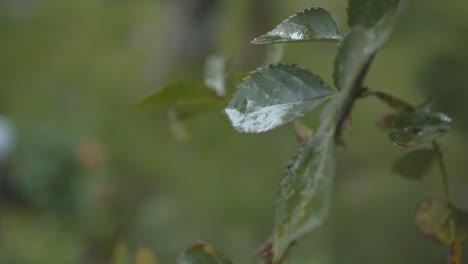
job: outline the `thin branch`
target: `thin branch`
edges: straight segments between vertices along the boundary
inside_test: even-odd
[[[441,172],[444,189],[445,199],[448,205],[452,204],[451,203],[450,200],[450,196],[448,180],[448,175],[446,169],[445,163],[443,158],[443,154],[438,143],[435,141],[433,141],[432,144]]]
[[[306,144],[313,136],[313,131],[302,123],[300,120],[295,120],[292,124],[294,133],[297,139],[297,140],[301,146]]]

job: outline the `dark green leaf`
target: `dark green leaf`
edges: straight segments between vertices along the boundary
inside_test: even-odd
[[[274,241],[273,252],[275,263],[279,261],[289,246],[293,242],[303,235],[317,228],[322,224],[328,213],[331,201],[332,185],[335,171],[334,144],[334,140],[330,129],[328,131],[318,134],[297,153],[289,166],[281,183],[280,191],[276,206],[276,220],[274,234]]]
[[[376,27],[369,29],[357,29],[349,33],[345,38],[343,43],[340,48],[337,56],[335,62],[334,77],[335,83],[338,89],[347,93],[351,91],[369,62],[377,51],[384,45],[390,34],[393,22],[392,17],[385,17]],[[356,87],[360,89],[363,87]]]
[[[393,171],[398,174],[404,177],[412,179],[422,179],[428,171],[431,165],[435,159],[435,152],[431,149],[419,149],[406,154],[400,159],[395,162],[393,166]]]
[[[381,19],[387,15],[394,15],[397,9],[400,0],[349,0],[348,13],[348,25],[352,28],[362,26],[368,28],[375,26]]]
[[[402,113],[395,122],[389,133],[390,140],[397,145],[403,147],[410,147],[431,142],[440,138],[449,130],[451,123],[451,119],[447,116],[441,113],[432,113],[417,111],[419,112],[414,112]]]
[[[450,245],[455,242],[461,243],[468,240],[468,212],[448,205],[443,201],[437,198],[433,198],[424,201],[419,205],[416,211],[416,223],[418,227],[424,235],[435,239],[445,245]]]
[[[198,111],[210,105],[216,104],[219,100],[213,90],[212,90],[202,82],[194,81],[181,81],[166,86],[144,98],[138,105],[139,108],[144,109],[162,108],[171,107],[179,107],[185,111],[183,112],[190,112],[192,107]]]
[[[282,22],[274,29],[268,33],[253,40],[252,43],[257,44],[264,44],[284,42],[322,41],[333,41],[337,42],[342,40],[342,35],[335,21],[328,12],[320,8],[310,8],[312,9],[307,9],[292,16]]]
[[[178,257],[177,264],[232,264],[232,262],[228,259],[221,253],[219,252],[211,246],[203,243],[197,243],[182,254]]]
[[[240,132],[253,133],[258,133],[267,131],[295,120],[301,117],[308,112],[316,108],[330,98],[333,92],[326,83],[317,76],[308,70],[296,65],[286,64],[276,64],[260,68],[255,71],[240,84],[234,96],[224,111],[235,129]]]
[[[226,95],[225,72],[227,63],[225,57],[214,55],[210,55],[207,59],[205,67],[204,76],[205,84],[209,87],[215,91],[218,96],[223,97]]]

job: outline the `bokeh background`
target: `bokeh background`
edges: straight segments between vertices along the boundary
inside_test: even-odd
[[[150,249],[162,263],[174,263],[178,253],[195,241],[202,240],[215,245],[238,263],[257,263],[256,252],[272,229],[275,197],[284,168],[298,146],[289,125],[263,135],[241,135],[234,132],[216,109],[198,117],[195,132],[189,142],[178,142],[171,136],[165,111],[140,112],[134,106],[143,96],[174,80],[201,79],[205,56],[215,53],[230,57],[233,70],[245,71],[254,69],[264,61],[265,47],[251,45],[249,40],[271,28],[289,15],[308,7],[319,6],[329,10],[346,30],[346,0],[83,0],[0,0],[0,263],[10,264],[73,263],[109,263],[115,248],[125,247],[131,256],[141,247]],[[403,153],[389,143],[385,132],[376,128],[375,121],[389,110],[371,98],[358,103],[354,112],[352,131],[346,134],[346,146],[338,151],[339,164],[332,213],[325,226],[299,242],[293,251],[290,263],[350,264],[355,263],[444,263],[448,249],[422,237],[414,225],[414,210],[418,202],[428,197],[442,194],[441,181],[436,168],[421,182],[400,178],[391,171],[391,163]],[[449,172],[453,199],[458,206],[468,208],[468,180],[467,176],[468,90],[465,83],[468,70],[468,2],[456,0],[405,0],[393,37],[374,62],[367,82],[369,86],[418,102],[431,95],[433,107],[453,116],[454,129],[443,141]],[[331,83],[331,73],[337,46],[332,43],[293,44],[286,49],[285,61],[305,65]],[[316,119],[313,115],[307,119],[312,125]]]

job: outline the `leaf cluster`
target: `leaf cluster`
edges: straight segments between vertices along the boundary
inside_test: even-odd
[[[254,39],[252,44],[268,44],[274,48],[269,61],[274,63],[260,67],[248,74],[226,74],[226,62],[218,57],[208,58],[204,82],[190,82],[176,83],[165,87],[142,101],[140,107],[164,107],[170,109],[177,120],[186,120],[219,102],[228,102],[223,112],[234,129],[241,133],[262,133],[290,123],[294,123],[294,129],[302,145],[290,162],[284,174],[276,202],[275,224],[271,240],[262,252],[265,263],[281,263],[286,259],[290,248],[299,239],[322,225],[330,209],[335,173],[335,147],[343,143],[343,131],[348,124],[353,107],[357,100],[364,97],[374,96],[395,111],[386,116],[381,125],[387,129],[390,141],[402,150],[426,144],[432,144],[433,149],[417,149],[406,154],[394,164],[394,172],[408,178],[421,179],[429,169],[431,164],[437,160],[442,170],[447,201],[428,200],[419,207],[416,218],[419,227],[424,233],[446,244],[452,245],[453,253],[466,238],[467,225],[465,212],[451,205],[449,200],[447,179],[441,151],[436,141],[448,132],[452,120],[444,114],[433,112],[424,105],[414,106],[385,92],[372,91],[364,86],[367,74],[375,57],[390,37],[399,4],[399,0],[349,0],[348,13],[349,32],[343,34],[332,15],[324,9],[312,8],[301,11],[283,21],[270,31]],[[300,65],[280,63],[283,43],[326,42],[340,46],[335,59],[333,76],[334,85],[327,84],[321,77]],[[199,243],[187,250],[179,259],[179,264],[198,263],[232,263],[209,245]],[[317,109],[323,105],[320,122],[313,137],[310,129],[298,120]],[[232,78],[244,77],[231,96],[226,84]]]

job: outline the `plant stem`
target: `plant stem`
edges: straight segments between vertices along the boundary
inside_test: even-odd
[[[349,119],[355,102],[360,96],[362,92],[365,79],[369,71],[371,65],[374,59],[377,52],[375,52],[369,59],[361,70],[354,83],[351,89],[345,96],[338,118],[337,124],[335,128],[335,132],[334,134],[335,138],[335,142],[340,145],[343,145],[342,133],[345,126]]]
[[[448,180],[448,175],[446,169],[445,163],[443,157],[443,153],[441,152],[439,144],[435,141],[433,141],[432,144],[434,150],[438,161],[442,176],[443,183],[444,189],[445,199],[448,205],[450,205],[451,204],[450,199],[449,187]]]
[[[360,95],[361,99],[369,96],[373,96],[375,97],[390,107],[396,110],[408,112],[416,111],[417,108],[412,105],[409,103],[397,97],[385,92],[366,89],[365,88]]]

